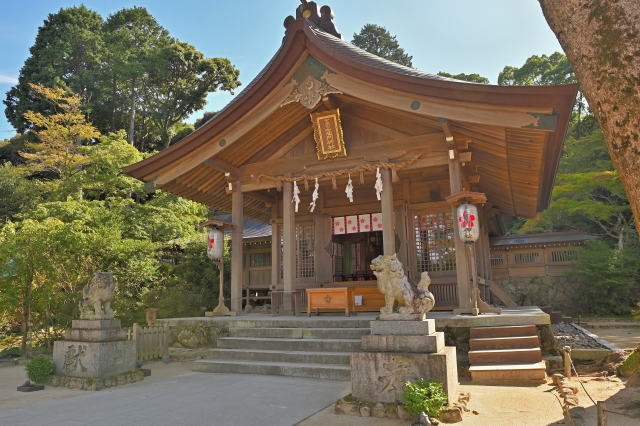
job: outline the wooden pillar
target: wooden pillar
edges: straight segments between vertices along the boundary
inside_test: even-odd
[[[381,195],[381,205],[383,229],[383,255],[391,255],[396,253],[395,244],[394,214],[393,207],[393,191],[391,174],[391,170],[387,169],[383,169],[381,172],[381,177],[383,188]],[[388,159],[381,159],[381,161],[388,161]]]
[[[396,233],[395,233],[400,241],[400,245],[397,251],[397,257],[402,264],[406,275],[410,277],[410,272],[412,265],[411,266],[408,253],[407,234],[407,222],[406,218],[407,214],[407,207],[405,205],[395,207],[394,211],[395,215]]]
[[[284,245],[283,266],[284,296],[284,311],[293,311],[293,301],[291,292],[295,289],[295,270],[296,266],[295,233],[295,219],[294,204],[291,202],[293,197],[293,185],[289,182],[283,182],[283,239]]]
[[[232,228],[231,279],[231,311],[238,312],[242,312],[242,288],[243,266],[243,195],[240,186],[239,180],[233,185],[235,190],[232,194],[232,224],[235,228]]]
[[[276,198],[274,204],[272,207],[272,220],[271,227],[272,225],[271,242],[271,254],[272,260],[271,265],[271,289],[276,289],[279,283],[280,277],[280,240],[279,225],[275,222],[278,218],[278,201]]]
[[[458,287],[458,297],[459,307],[463,308],[471,301],[470,286],[470,276],[468,268],[467,251],[465,244],[460,238],[458,230],[457,217],[457,207],[452,207],[456,262],[457,281]],[[455,155],[455,158],[449,162],[449,174],[451,195],[455,195],[463,190],[462,183],[462,169],[459,160],[459,155]]]
[[[314,217],[315,234],[314,249],[315,273],[316,283],[328,283],[333,281],[333,272],[332,257],[325,249],[326,246],[330,244],[332,236],[331,233],[331,227],[332,223],[330,215],[319,214]]]

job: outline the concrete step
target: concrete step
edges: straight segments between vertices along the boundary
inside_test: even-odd
[[[369,333],[369,329],[361,328],[270,328],[229,328],[229,337],[275,338],[310,339],[359,339],[364,335]]]
[[[542,357],[540,348],[528,348],[524,349],[514,349],[488,350],[470,351],[468,354],[470,364],[488,364],[492,363],[501,364],[530,363],[534,363],[542,361]]]
[[[369,329],[371,321],[375,319],[375,314],[360,314],[349,317],[339,316],[314,316],[311,321],[306,317],[300,317],[286,316],[276,317],[266,316],[255,319],[248,316],[235,319],[228,319],[225,323],[231,328],[362,328]]]
[[[351,380],[350,367],[343,365],[330,365],[314,363],[295,363],[256,361],[243,361],[239,360],[235,361],[215,360],[200,360],[192,363],[192,371],[197,372],[254,374],[288,376],[347,381]]]
[[[468,368],[473,382],[491,381],[512,382],[531,382],[540,383],[546,380],[546,367],[544,361],[533,363],[521,363],[511,364],[489,365],[473,365]]]
[[[272,339],[268,338],[234,337],[218,338],[218,348],[239,349],[271,350],[290,351],[325,352],[352,352],[362,350],[361,339],[301,339],[279,338]]]
[[[350,365],[350,352],[316,352],[294,351],[265,350],[245,349],[227,349],[219,348],[208,351],[205,355],[205,359],[226,360],[261,361],[275,362],[298,363],[310,363],[327,364]]]
[[[492,327],[479,327],[470,329],[470,338],[482,338],[505,337],[532,336],[537,336],[537,329],[535,325],[526,325],[524,326],[514,326]]]
[[[502,337],[490,338],[472,338],[469,342],[470,351],[502,349],[515,349],[538,348],[540,347],[538,336],[533,336]]]

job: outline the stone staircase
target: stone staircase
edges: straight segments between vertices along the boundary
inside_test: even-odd
[[[542,357],[536,325],[522,326],[487,327],[471,328],[470,332],[469,351],[470,374],[473,381],[534,382],[543,382],[546,378],[546,368]]]
[[[351,377],[350,364],[350,353],[362,350],[361,337],[369,332],[370,320],[344,319],[316,317],[312,320],[294,319],[274,319],[256,322],[249,325],[241,321],[230,321],[229,337],[218,338],[217,347],[206,354],[207,358],[193,362],[192,370],[198,372],[256,374],[289,376],[348,381]]]

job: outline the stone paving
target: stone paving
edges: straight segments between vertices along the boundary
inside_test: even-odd
[[[41,426],[54,425],[77,426],[83,425],[102,426],[134,425],[139,426],[170,426],[232,425],[236,426],[265,425],[294,425],[323,409],[350,392],[350,382],[287,377],[247,375],[191,373],[97,392],[87,392],[71,398],[18,409],[0,412],[0,425],[25,426]]]

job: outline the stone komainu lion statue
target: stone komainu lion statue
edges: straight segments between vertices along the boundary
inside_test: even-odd
[[[83,299],[79,305],[80,307],[81,319],[113,319],[114,315],[110,307],[111,300],[112,300],[115,287],[115,281],[111,272],[95,272],[89,284],[83,288]]]
[[[422,314],[428,312],[434,307],[435,301],[433,294],[427,289],[431,282],[428,272],[422,272],[420,281],[417,285],[410,283],[404,273],[402,264],[397,258],[395,253],[394,255],[379,256],[374,259],[371,264],[371,269],[377,278],[379,291],[385,295],[385,306],[381,308],[380,312],[385,314],[393,312],[394,301],[397,300],[400,305],[405,305],[399,308],[399,313],[405,314],[412,313]]]

